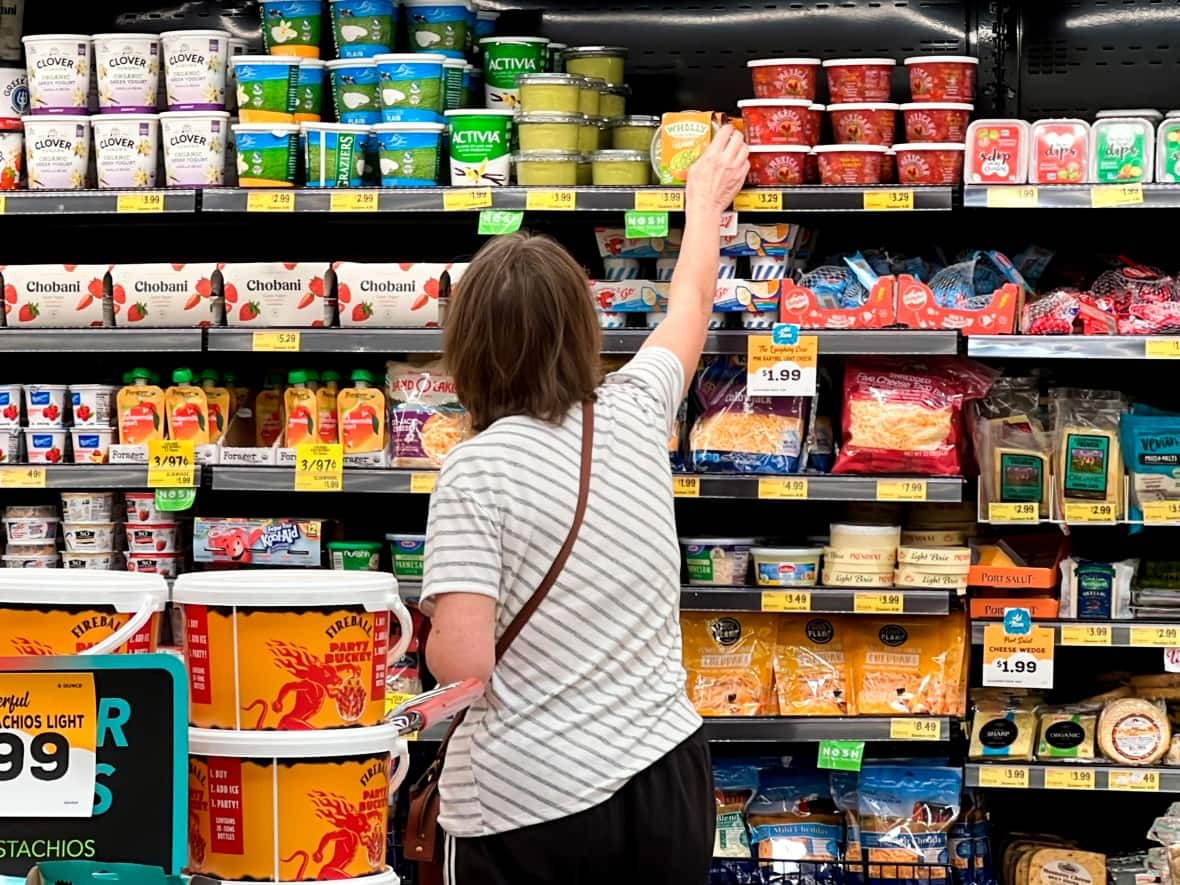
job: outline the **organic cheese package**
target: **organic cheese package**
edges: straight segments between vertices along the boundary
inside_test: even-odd
[[[224,312],[216,263],[188,264],[117,264],[110,267],[112,309],[115,325],[143,327],[182,327],[220,325]]]
[[[687,676],[687,694],[701,716],[749,716],[773,714],[773,663],[778,623],[777,616],[769,614],[733,612],[686,612],[681,615],[684,665]]]
[[[1095,759],[1095,737],[1097,729],[1098,710],[1093,708],[1075,707],[1043,708],[1038,711],[1038,738],[1036,756],[1038,761],[1094,763]]]
[[[1115,391],[1063,388],[1056,388],[1051,391],[1050,412],[1054,437],[1056,471],[1055,488],[1060,513],[1067,517],[1070,504],[1107,505],[1111,522],[1123,518],[1123,464],[1119,440],[1119,424],[1122,416],[1127,410],[1127,402],[1123,395]]]
[[[325,280],[329,267],[321,262],[255,262],[219,264],[222,277],[227,325],[232,326],[263,327],[283,326],[294,327],[317,327],[331,324],[332,309]]]
[[[108,265],[71,265],[14,265],[0,266],[0,273],[3,277],[5,322],[8,327],[46,327],[67,328],[100,327],[110,318],[106,308],[106,281]]]
[[[962,612],[938,618],[893,620],[858,618],[846,622],[845,649],[849,663],[850,703],[859,715],[925,715],[962,716],[965,708],[966,652],[966,625]]]

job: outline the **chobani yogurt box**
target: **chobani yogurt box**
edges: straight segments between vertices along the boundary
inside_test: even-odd
[[[187,327],[220,324],[223,306],[220,296],[220,286],[215,282],[217,266],[212,262],[187,264],[117,264],[110,267],[112,309],[116,326],[163,327]]]
[[[444,275],[449,275],[452,281],[461,273],[456,265],[431,263],[372,263],[336,262],[333,267],[341,326],[436,327],[440,324],[440,295],[444,286]]]
[[[228,326],[283,326],[316,327],[330,323],[332,306],[328,300],[325,278],[330,268],[323,262],[260,262],[222,264],[218,266],[222,276],[226,318]]]
[[[14,265],[0,266],[4,287],[4,303],[6,324],[11,327],[50,327],[71,328],[104,326],[104,300],[107,265],[72,265]]]

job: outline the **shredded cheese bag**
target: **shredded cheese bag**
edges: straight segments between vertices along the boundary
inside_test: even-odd
[[[949,357],[920,360],[870,359],[848,361],[844,374],[843,445],[836,459],[833,473],[959,475],[963,469],[967,436],[962,421],[962,403],[985,396],[996,373],[986,367],[958,358]]]
[[[962,784],[961,770],[949,767],[888,765],[870,764],[862,769],[858,789],[860,840],[869,864],[868,880],[892,880],[901,883],[916,881],[945,881],[949,832],[960,811]],[[931,865],[920,869],[914,865]]]
[[[684,663],[687,676],[687,694],[701,716],[747,716],[770,715],[773,708],[773,658],[777,627],[776,615],[770,614],[733,612],[715,613],[686,612],[681,615]]]
[[[843,639],[843,625],[838,619],[824,616],[784,617],[779,624],[774,659],[775,681],[779,712],[781,716],[845,716],[856,712],[849,708]]]
[[[845,644],[849,661],[850,701],[859,715],[935,715],[962,716],[965,708],[964,683],[966,676],[966,628],[962,613],[928,619],[890,620],[857,618],[846,621]]]
[[[391,408],[389,425],[393,454],[392,467],[438,469],[454,446],[471,435],[470,425],[465,411],[458,402],[453,380],[438,359],[423,363],[387,362],[387,392]]]

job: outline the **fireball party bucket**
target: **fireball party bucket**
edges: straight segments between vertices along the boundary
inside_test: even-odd
[[[171,600],[183,607],[184,647],[190,683],[190,723],[201,728],[288,730],[326,729],[378,725],[384,712],[387,661],[399,659],[411,642],[411,618],[399,595],[395,578],[389,573],[316,570],[299,573],[277,570],[189,573],[178,577]],[[394,645],[390,638],[390,614],[397,620],[400,636]]]

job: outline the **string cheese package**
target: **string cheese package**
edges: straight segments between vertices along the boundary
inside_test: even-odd
[[[960,475],[967,460],[966,439],[961,413],[964,403],[986,395],[996,371],[965,359],[936,357],[923,360],[882,359],[849,360],[845,367],[843,409],[843,446],[837,457],[833,473],[945,475]]]
[[[718,613],[684,612],[681,616],[684,665],[687,677],[687,694],[701,716],[747,716],[770,715],[773,710],[773,662],[777,630],[777,616],[770,614],[735,612]]]
[[[856,713],[849,706],[843,638],[843,623],[838,617],[816,616],[785,617],[779,622],[774,659],[775,684],[780,716],[844,716]]]

